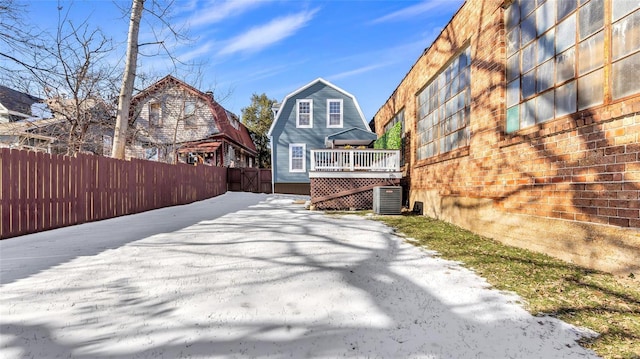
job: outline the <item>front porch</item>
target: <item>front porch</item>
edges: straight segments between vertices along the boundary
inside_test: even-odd
[[[330,210],[371,209],[373,204],[373,188],[379,186],[398,185],[402,176],[400,168],[400,150],[359,149],[323,149],[321,150],[311,150],[311,160],[309,176],[311,185],[310,191],[311,195],[311,203],[316,209]]]

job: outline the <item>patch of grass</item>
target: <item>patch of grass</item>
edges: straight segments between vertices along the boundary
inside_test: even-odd
[[[610,274],[580,267],[546,255],[502,244],[494,240],[480,236],[451,224],[422,216],[404,215],[400,216],[376,216],[372,218],[381,221],[394,228],[403,235],[412,239],[411,243],[439,252],[443,258],[459,261],[483,277],[497,289],[515,292],[526,301],[525,308],[533,314],[548,314],[571,324],[592,329],[600,334],[597,338],[586,340],[580,344],[605,358],[640,358],[640,285],[637,280],[616,277]]]

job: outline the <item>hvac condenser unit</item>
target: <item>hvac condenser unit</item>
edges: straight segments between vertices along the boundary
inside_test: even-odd
[[[402,191],[402,187],[398,186],[379,186],[373,188],[373,211],[375,214],[392,215],[397,215],[401,214]]]

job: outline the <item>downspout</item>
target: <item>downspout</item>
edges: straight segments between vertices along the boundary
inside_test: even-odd
[[[274,158],[274,151],[273,140],[273,136],[270,136],[271,149],[270,153],[271,152],[270,156],[271,156],[272,180],[272,194],[276,193],[275,192],[275,168],[274,163],[275,165]]]

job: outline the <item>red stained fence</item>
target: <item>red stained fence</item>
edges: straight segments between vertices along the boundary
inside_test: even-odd
[[[223,194],[227,189],[227,169],[222,167],[176,165],[140,160],[123,161],[106,157],[80,154],[74,157],[0,148],[0,239],[66,226],[131,214],[164,207],[189,203]]]
[[[228,168],[227,176],[228,188],[229,191],[237,191],[259,193],[272,193],[271,169],[245,168]]]

